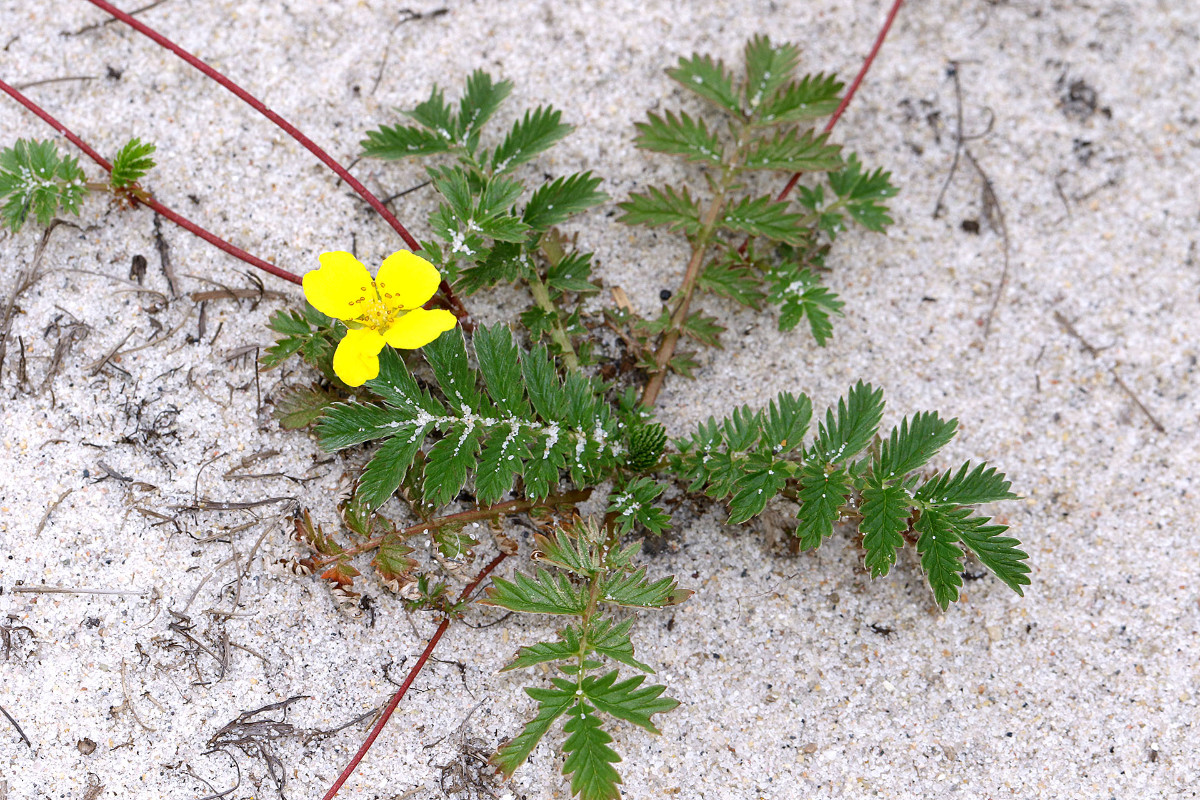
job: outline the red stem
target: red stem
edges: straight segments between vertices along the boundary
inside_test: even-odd
[[[436,646],[448,627],[451,618],[445,616],[401,686],[392,698],[368,736],[355,755],[323,798],[323,800],[332,800],[374,743],[394,711],[431,655]],[[505,553],[500,553],[480,571],[472,582],[465,587],[459,597],[460,603],[469,596],[488,574],[493,570],[507,557]]]
[[[221,85],[267,118],[308,150],[343,180],[361,197],[395,230],[413,252],[421,250],[420,244],[376,196],[372,193],[344,167],[298,129],[225,75],[173,42],[162,34],[104,0],[87,0],[91,3],[173,53]],[[441,281],[439,287],[454,313],[460,318],[468,316],[467,310],[446,281]]]
[[[837,108],[824,128],[825,133],[831,131],[837,123],[853,98],[880,49],[901,7],[903,0],[894,0],[892,7],[874,43],[863,64]],[[777,201],[782,201],[788,196],[801,177],[802,173],[798,172],[793,174],[785,187],[777,197]]]
[[[229,78],[194,55],[183,49],[160,33],[104,0],[87,0],[92,4],[105,11],[176,55],[221,85],[267,118],[308,150],[340,177],[391,225],[413,252],[421,249],[417,241],[386,207],[383,203],[325,151],[291,124]]]
[[[143,203],[157,213],[227,253],[259,269],[296,284],[302,284],[300,276],[281,268],[247,252],[224,240],[174,211],[145,193],[129,193],[124,195],[134,201]],[[106,171],[112,173],[111,163],[54,117],[15,88],[0,80],[0,89],[55,129]]]

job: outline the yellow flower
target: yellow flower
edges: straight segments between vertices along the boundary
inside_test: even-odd
[[[364,265],[346,251],[325,252],[319,256],[321,267],[302,276],[305,297],[319,312],[344,322],[349,330],[334,352],[333,367],[335,374],[349,386],[359,386],[379,375],[379,354],[385,344],[401,349],[416,349],[428,344],[456,325],[455,314],[445,310],[427,310],[421,307],[432,298],[440,283],[440,274],[430,262],[406,250],[400,250],[384,260],[374,281]]]

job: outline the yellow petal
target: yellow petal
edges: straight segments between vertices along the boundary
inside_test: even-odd
[[[348,252],[336,251],[319,254],[321,267],[303,275],[303,287],[306,298],[319,311],[334,318],[346,321],[355,319],[362,313],[364,304],[376,298],[370,274],[364,265]]]
[[[418,308],[398,317],[383,333],[383,337],[390,346],[400,349],[414,349],[422,347],[433,341],[444,332],[453,329],[458,321],[453,313],[443,309],[429,310]]]
[[[367,328],[349,330],[344,338],[339,342],[333,358],[333,368],[336,376],[349,386],[356,387],[378,376],[380,368],[378,355],[384,345],[384,337],[377,331]]]
[[[377,274],[376,283],[379,294],[389,311],[402,310],[410,310],[418,308],[431,299],[440,284],[440,275],[434,265],[427,260],[406,250],[400,250],[384,260]]]

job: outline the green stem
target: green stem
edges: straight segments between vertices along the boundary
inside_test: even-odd
[[[592,492],[591,488],[550,496],[540,501],[526,500],[511,500],[480,508],[439,517],[395,532],[396,536],[404,538],[451,524],[484,520],[506,515],[517,514],[537,508],[552,508],[562,505],[579,503],[588,499]],[[313,559],[317,568],[324,567],[346,557],[351,557],[377,549],[382,545],[388,533],[383,536],[375,538],[337,554],[320,559]]]
[[[701,229],[693,241],[692,251],[682,283],[676,293],[677,301],[668,329],[664,332],[654,356],[656,367],[643,392],[642,403],[649,408],[653,406],[664,384],[670,362],[673,357],[689,313],[691,300],[703,267],[707,249],[717,228],[717,222],[725,208],[727,194],[733,186],[744,156],[751,125],[745,122],[742,127],[731,155],[722,166],[721,178],[714,187],[715,192],[701,220]]]
[[[601,577],[603,573],[603,567],[591,576],[589,584],[589,598],[587,606],[581,615],[581,626],[580,647],[577,654],[578,662],[576,677],[577,690],[582,690],[582,685],[585,673],[584,663],[591,648],[588,639],[590,628],[590,620],[596,611],[600,597]]]
[[[578,359],[570,338],[562,324],[559,310],[550,297],[548,286],[541,280],[540,276],[535,273],[526,280],[531,294],[538,307],[553,316],[553,324],[550,332],[552,339],[560,348],[565,366],[570,370],[578,370],[579,366]]]

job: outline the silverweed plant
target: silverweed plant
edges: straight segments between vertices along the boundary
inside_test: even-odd
[[[739,70],[703,54],[681,59],[667,74],[685,93],[685,107],[651,115],[634,127],[640,149],[685,159],[696,171],[689,185],[647,186],[618,203],[621,224],[664,228],[686,238],[689,254],[682,281],[657,314],[641,318],[628,304],[604,305],[592,255],[558,227],[610,200],[591,170],[529,183],[523,169],[573,130],[558,109],[529,109],[503,133],[488,125],[513,88],[480,70],[470,75],[456,103],[437,88],[403,118],[364,133],[363,156],[388,160],[422,159],[438,202],[419,241],[374,200],[407,246],[384,261],[375,276],[349,253],[329,252],[302,278],[244,252],[159,204],[141,183],[153,165],[154,146],[132,138],[110,163],[8,84],[0,87],[54,126],[109,173],[106,181],[89,182],[74,158],[61,156],[53,142],[21,140],[0,152],[0,221],[13,230],[78,210],[87,191],[106,191],[128,205],[144,204],[249,263],[303,286],[306,304],[271,316],[276,341],[260,361],[268,369],[299,358],[312,377],[275,397],[275,416],[284,429],[313,429],[323,450],[367,453],[331,534],[301,511],[292,522],[299,551],[288,563],[293,573],[320,575],[336,604],[353,616],[362,615],[361,583],[376,580],[410,607],[440,615],[437,631],[353,760],[325,796],[333,797],[370,746],[451,623],[466,614],[473,592],[501,562],[524,551],[500,523],[507,518],[533,533],[527,566],[492,580],[481,603],[514,612],[562,617],[556,638],[524,644],[504,670],[537,668],[524,691],[536,706],[531,719],[491,756],[499,775],[510,777],[547,736],[560,748],[572,795],[590,800],[621,797],[614,732],[623,721],[658,734],[659,715],[679,707],[666,686],[649,682],[653,657],[634,655],[635,609],[659,609],[688,600],[675,576],[651,576],[639,560],[641,537],[666,534],[679,501],[725,504],[730,525],[748,524],[774,503],[794,506],[794,547],[813,550],[840,530],[853,531],[871,576],[888,575],[904,546],[914,545],[936,604],[943,610],[958,599],[968,552],[1019,595],[1029,582],[1026,553],[978,506],[1016,498],[1005,475],[983,462],[932,468],[958,422],[923,410],[882,432],[883,392],[860,379],[821,415],[804,392],[782,392],[764,408],[741,406],[672,440],[655,414],[665,380],[695,376],[695,348],[719,347],[723,327],[704,307],[733,302],[768,315],[785,332],[806,323],[805,346],[825,346],[844,303],[825,283],[827,254],[851,226],[882,233],[892,222],[886,204],[897,193],[886,170],[868,168],[829,137],[849,97],[832,74],[798,75],[800,50],[759,36],[747,43]],[[516,287],[525,306],[508,324],[477,325],[462,300],[501,286]],[[267,115],[274,114],[203,62],[167,43],[173,50]],[[455,598],[451,586],[482,549],[498,551]],[[293,134],[344,178],[350,174],[295,130]],[[778,195],[761,188],[781,176],[792,176]],[[149,30],[124,12],[109,11],[144,33]]]
[[[757,37],[746,46],[742,77],[705,55],[686,58],[667,74],[708,106],[656,115],[637,125],[637,145],[701,165],[703,191],[686,186],[650,187],[619,204],[624,224],[667,227],[686,237],[692,251],[682,283],[659,315],[646,320],[625,309],[597,308],[591,258],[554,227],[606,200],[592,172],[556,177],[531,189],[512,173],[570,132],[556,109],[528,110],[504,136],[490,138],[486,123],[510,92],[510,84],[476,71],[456,106],[437,88],[400,123],[367,132],[363,154],[384,159],[423,158],[440,202],[427,223],[434,238],[421,248],[456,293],[465,297],[505,283],[523,289],[526,308],[512,325],[460,327],[438,336],[413,359],[384,348],[375,373],[352,400],[334,402],[326,387],[313,387],[280,409],[283,418],[315,419],[320,445],[331,452],[376,441],[350,502],[368,514],[399,495],[443,558],[474,550],[476,538],[463,536],[463,512],[446,513],[450,505],[471,505],[473,513],[528,513],[536,534],[533,571],[494,581],[485,602],[513,611],[574,617],[554,641],[527,645],[507,669],[554,661],[563,676],[525,690],[538,706],[535,717],[493,759],[505,776],[514,772],[559,717],[566,719],[563,768],[574,793],[589,800],[619,796],[608,716],[657,732],[652,716],[677,706],[658,687],[604,668],[605,661],[650,672],[633,654],[631,618],[618,623],[600,614],[608,607],[658,608],[686,597],[670,576],[653,581],[633,564],[636,550],[619,543],[630,533],[659,535],[671,526],[663,494],[701,496],[727,504],[729,524],[747,523],[781,497],[799,506],[793,533],[800,549],[816,549],[844,522],[856,526],[871,575],[887,575],[906,541],[915,544],[936,603],[944,609],[959,596],[965,548],[1019,594],[1029,571],[1017,542],[973,506],[1016,498],[1003,474],[985,464],[964,464],[923,479],[919,474],[954,435],[958,423],[931,411],[916,413],[882,435],[883,392],[860,381],[818,419],[806,394],[783,392],[764,409],[742,406],[723,419],[711,418],[689,436],[668,442],[653,409],[667,375],[692,376],[698,366],[687,347],[719,346],[720,324],[692,303],[703,293],[772,312],[783,331],[806,319],[815,345],[826,344],[843,302],[821,282],[829,247],[850,224],[880,232],[891,222],[884,203],[896,193],[885,171],[869,171],[811,125],[835,111],[843,85],[830,75],[797,76],[799,49]],[[330,380],[358,385],[331,357],[342,330],[310,307],[305,313],[280,312],[271,324],[282,336],[264,363],[274,365],[295,352]],[[397,569],[392,555],[382,558],[381,578],[420,601],[436,603],[414,560]],[[346,592],[360,546],[336,552],[323,548],[306,569],[319,567]],[[759,173],[805,174],[794,202],[750,189]],[[605,499],[607,512],[597,519],[554,516],[583,496]]]

